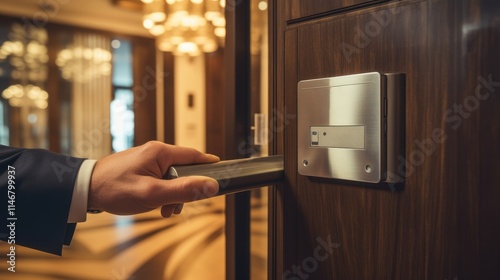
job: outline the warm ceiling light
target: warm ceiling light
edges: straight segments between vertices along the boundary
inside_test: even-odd
[[[225,37],[226,33],[226,32],[225,28],[217,27],[216,29],[215,27],[214,33],[216,36],[221,38]]]
[[[148,18],[145,18],[143,22],[143,26],[147,29],[149,29],[153,27],[154,25],[154,21]]]
[[[144,5],[144,19],[148,19],[153,21],[154,22],[161,22],[165,20],[166,19],[165,8],[165,1],[163,0],[152,0],[151,2]]]
[[[30,103],[41,109],[46,109],[48,104],[47,101],[48,97],[48,93],[44,90],[37,86],[30,84],[23,86],[19,84],[15,84],[10,86],[2,92],[2,97],[8,100],[10,105],[14,107],[20,107],[26,104]]]
[[[263,1],[260,1],[258,5],[259,10],[264,11],[266,10],[268,6],[267,2]]]
[[[68,46],[67,48],[62,50],[57,54],[56,61],[56,65],[60,68],[63,79],[70,80],[77,82],[84,82],[98,75],[111,75],[111,66],[112,56],[109,50],[98,48],[87,48]]]
[[[215,18],[214,18],[212,22],[214,26],[219,27],[224,27],[226,24],[225,18],[223,17],[217,17]]]
[[[165,32],[165,28],[164,25],[155,25],[149,29],[149,31],[152,35],[157,36],[161,35]]]
[[[178,45],[177,50],[179,53],[183,53],[193,55],[198,55],[200,51],[199,52],[199,48],[197,44],[193,42],[183,42]]]
[[[161,12],[151,12],[153,13],[145,14],[146,18],[154,22],[160,22],[164,21],[166,17],[165,13]]]
[[[225,35],[225,19],[223,14],[224,10],[221,5],[225,5],[225,0],[150,0],[144,4],[144,18],[143,25],[153,35],[157,37],[157,46],[159,50],[172,52],[176,55],[186,54],[192,56],[200,54],[202,52],[211,52],[215,51],[220,43],[223,43],[223,39]]]

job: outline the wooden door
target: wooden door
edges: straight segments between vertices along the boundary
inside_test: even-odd
[[[272,191],[270,225],[271,279],[500,279],[500,180],[497,174],[500,169],[500,61],[500,4],[494,0],[447,1],[439,0],[369,2],[355,6],[317,5],[323,9],[311,9],[301,12],[301,1],[278,0],[270,6],[272,32],[271,73],[272,106],[277,115],[272,146],[276,154],[285,154],[285,181]],[[396,191],[383,185],[373,185],[301,176],[297,171],[297,83],[301,80],[373,72],[406,74],[405,152],[399,165],[406,171],[406,181],[402,190]],[[325,1],[309,0],[320,4]]]

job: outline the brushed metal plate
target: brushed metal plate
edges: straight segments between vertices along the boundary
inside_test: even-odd
[[[386,76],[377,72],[302,81],[298,82],[298,172],[302,175],[377,183],[384,180],[387,172],[386,133],[385,105],[386,93]],[[349,137],[364,137],[364,139],[351,139],[353,145],[346,145],[346,139],[330,139],[320,146],[322,134],[319,134],[317,145],[311,128],[324,127],[326,132],[336,130],[335,127],[363,127],[363,133],[351,131]],[[340,137],[337,133],[331,137]]]

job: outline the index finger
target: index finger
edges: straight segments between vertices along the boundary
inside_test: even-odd
[[[192,164],[201,163],[211,163],[215,162],[220,161],[220,157],[210,154],[203,153],[193,148],[177,146],[168,145],[168,153],[169,157],[172,161],[171,160],[171,165],[177,164],[178,165]]]
[[[203,153],[193,148],[172,145],[159,142],[155,142],[154,145],[157,145],[154,150],[156,159],[158,164],[163,172],[164,174],[170,165],[176,165],[199,164],[202,163],[211,163],[220,161],[220,158],[214,155],[210,154]]]

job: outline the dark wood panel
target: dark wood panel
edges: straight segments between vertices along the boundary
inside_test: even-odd
[[[339,0],[335,1],[327,0],[317,0],[313,1],[307,0],[292,0],[284,2],[287,4],[286,9],[287,14],[286,15],[286,20],[296,20],[302,18],[314,16],[320,16],[338,11],[360,7],[366,5],[382,2],[389,1],[387,0]]]
[[[48,104],[48,123],[47,121],[49,147],[48,148],[51,152],[61,153],[61,102],[62,94],[60,86],[61,83],[60,79],[59,69],[55,62],[57,57],[57,53],[61,50],[61,46],[59,42],[61,41],[61,33],[55,31],[50,29],[51,38],[48,42],[47,50],[49,55],[48,68],[48,77],[46,85],[50,98]]]
[[[500,243],[497,239],[500,235],[500,208],[498,200],[500,196],[500,179],[498,172],[500,165],[498,158],[500,154],[500,90],[500,65],[495,57],[500,45],[500,7],[497,1],[467,1],[463,13],[463,28],[461,46],[463,62],[459,70],[459,76],[461,80],[459,95],[456,104],[458,110],[448,116],[449,124],[460,140],[457,152],[459,165],[459,206],[458,210],[459,222],[459,230],[462,234],[459,242],[460,248],[459,271],[463,279],[500,279]]]
[[[300,224],[308,224],[308,231],[300,231],[299,240],[305,240],[300,249],[303,259],[318,245],[317,237],[325,239],[329,236],[339,246],[327,261],[330,265],[319,266],[317,273],[322,276],[333,275],[343,279],[372,279],[403,278],[424,279],[428,277],[444,279],[450,277],[450,266],[455,262],[445,249],[450,246],[444,244],[453,240],[454,222],[440,223],[434,218],[454,211],[454,203],[444,203],[443,193],[453,194],[453,171],[447,170],[444,162],[448,162],[444,145],[436,148],[431,158],[424,158],[408,177],[404,191],[399,193],[393,193],[340,182],[313,179],[300,176],[296,184],[299,207],[305,219]],[[447,103],[447,96],[440,93],[448,91],[447,81],[439,82],[433,70],[443,65],[445,72],[452,74],[454,68],[446,64],[453,52],[439,53],[445,63],[429,59],[436,48],[429,31],[433,17],[428,14],[431,10],[427,2],[404,6],[401,10],[381,9],[370,9],[336,20],[314,24],[299,29],[299,80],[328,76],[335,76],[373,71],[388,72],[402,72],[407,74],[407,155],[420,155],[414,142],[432,138],[434,128],[443,128],[441,114]],[[371,12],[389,12],[386,26],[378,25]],[[445,35],[436,38],[445,49],[453,49]],[[446,23],[448,6],[438,11],[442,21]],[[439,254],[429,254],[430,247]],[[429,104],[424,107],[417,104]]]
[[[280,100],[283,107],[278,107],[275,113],[285,117],[280,117],[275,130],[281,134],[283,141],[281,145],[284,152],[284,163],[286,175],[284,185],[278,186],[278,197],[283,208],[280,217],[281,223],[283,224],[282,231],[283,253],[282,261],[284,265],[281,271],[282,275],[287,279],[290,269],[287,264],[292,263],[297,263],[297,259],[299,255],[299,250],[301,242],[296,242],[301,239],[298,234],[301,232],[296,229],[301,226],[302,214],[297,205],[297,192],[287,190],[288,186],[293,186],[297,179],[297,173],[287,171],[296,169],[297,153],[289,151],[297,149],[296,140],[288,138],[292,134],[296,135],[297,125],[297,102],[296,95],[292,93],[296,91],[298,80],[297,46],[298,42],[298,37],[297,30],[291,29],[286,32],[284,39],[286,47],[284,53],[284,66],[280,72],[282,79],[284,92],[291,93],[283,95]]]
[[[283,21],[278,20],[278,12],[277,5],[272,3],[268,6],[269,56],[268,70],[269,76],[269,99],[268,116],[273,116],[273,112],[278,108],[283,108],[283,96],[275,93],[281,92],[283,85],[281,84],[283,73],[277,71],[278,68],[283,72],[283,68],[278,66],[278,61],[282,61],[283,52],[277,51],[283,49],[284,40],[282,39],[284,34],[283,29]],[[284,184],[278,184],[269,188],[268,225],[268,279],[277,279],[278,275],[283,275],[283,259],[284,255],[282,254],[285,243],[283,239],[283,199],[279,194],[283,193]],[[272,130],[268,134],[273,137],[268,145],[270,154],[283,154],[284,146],[283,135],[283,131]],[[278,122],[277,118],[273,118],[269,120],[270,127],[276,127]]]
[[[221,104],[224,99],[224,70],[224,51],[220,47],[216,52],[205,54],[206,86],[206,152],[209,153],[221,156],[224,154],[225,146],[220,144],[224,142],[224,110],[221,110]]]
[[[155,47],[154,40],[148,39],[144,39],[135,41],[132,49],[133,55],[133,73],[134,85],[133,89],[134,95],[134,145],[140,145],[152,140],[156,140],[156,92],[157,88],[156,73],[156,68]]]
[[[175,115],[174,96],[174,77],[175,73],[174,68],[174,54],[166,52],[161,55],[163,55],[163,75],[164,103],[164,141],[171,144],[175,143],[175,123],[174,119]]]
[[[224,152],[221,156],[225,159],[245,158],[249,156],[249,136],[250,124],[249,120],[250,82],[250,5],[249,0],[237,3],[228,3],[225,9],[226,25],[226,32],[224,58],[224,79],[225,83],[223,108],[224,114],[224,143],[223,141]],[[226,207],[225,211],[226,225],[225,229],[226,239],[226,280],[245,280],[250,279],[250,191],[226,196]]]
[[[284,99],[283,108],[296,115],[296,84],[299,80],[377,71],[406,73],[406,152],[404,156],[407,179],[403,190],[399,192],[386,191],[355,183],[305,177],[297,174],[296,123],[285,127],[283,142],[286,174],[285,185],[278,193],[283,200],[275,202],[282,214],[277,232],[284,241],[281,253],[283,262],[275,277],[329,279],[500,279],[500,233],[499,180],[495,173],[499,168],[500,119],[498,93],[492,93],[471,112],[453,111],[476,106],[473,99],[479,76],[500,82],[500,67],[494,58],[500,42],[499,5],[491,1],[430,1],[402,1],[281,27],[278,22],[278,33],[285,34],[284,43],[277,42],[277,96]],[[333,244],[327,259],[314,258],[315,251],[329,236]],[[287,22],[287,11],[277,13],[278,21]],[[489,88],[500,92],[500,85],[492,82]],[[279,1],[276,9],[287,6],[287,1]]]

